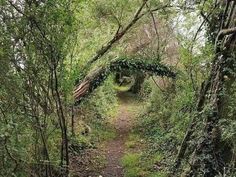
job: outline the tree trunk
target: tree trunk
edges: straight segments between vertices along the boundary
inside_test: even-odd
[[[236,31],[234,22],[235,16],[235,6],[236,1],[227,1],[227,3],[220,4],[220,9],[225,9],[216,13],[218,13],[218,18],[215,16],[211,17],[211,23],[209,27],[208,32],[211,38],[215,43],[215,57],[212,63],[212,69],[209,78],[204,82],[201,90],[196,108],[196,112],[190,124],[186,134],[183,140],[177,157],[175,163],[174,171],[180,166],[181,161],[184,157],[185,152],[188,147],[188,143],[191,138],[197,123],[201,122],[205,125],[202,130],[201,134],[195,147],[190,165],[190,170],[187,176],[198,176],[211,177],[215,176],[219,173],[222,168],[221,164],[219,164],[219,145],[221,137],[221,131],[218,125],[221,116],[223,98],[222,96],[223,90],[227,89],[225,86],[225,81],[224,77],[228,75],[227,68],[230,68],[232,64],[227,60],[233,57],[233,52],[235,51]],[[221,21],[217,20],[221,18]]]
[[[145,80],[145,74],[143,73],[136,73],[134,77],[135,77],[135,81],[133,85],[131,87],[129,91],[130,91],[135,94],[141,93],[140,92],[141,90],[144,82]]]
[[[236,30],[234,26],[229,26],[227,21],[224,19],[220,19],[222,20],[218,34],[215,40],[215,58],[212,67],[211,74],[207,82],[210,84],[208,90],[207,88],[206,93],[204,104],[205,111],[203,113],[199,114],[198,118],[203,118],[205,126],[203,130],[200,138],[194,151],[193,157],[191,163],[191,169],[188,176],[193,176],[200,175],[206,177],[213,177],[219,174],[223,167],[219,162],[220,161],[219,144],[221,140],[221,131],[218,123],[221,118],[222,114],[221,113],[223,105],[222,104],[224,98],[223,93],[227,87],[225,87],[225,81],[224,77],[228,75],[227,68],[230,68],[232,63],[228,60],[234,56],[236,39]],[[236,17],[236,13],[232,17],[231,12],[235,7],[235,0],[230,6],[231,0],[226,5],[225,9],[223,17],[229,17],[228,21],[232,21]],[[230,25],[235,25],[234,23]],[[222,16],[222,14],[219,15]]]

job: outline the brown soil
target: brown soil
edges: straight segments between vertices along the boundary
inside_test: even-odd
[[[98,177],[100,174],[100,172],[104,165],[100,163],[101,154],[100,153],[97,149],[87,149],[81,154],[75,155],[71,155],[70,160],[70,172],[72,177]]]
[[[105,168],[102,173],[102,177],[123,177],[124,175],[123,169],[120,163],[121,158],[124,154],[125,148],[125,143],[126,141],[132,126],[132,116],[128,109],[129,99],[130,99],[127,95],[127,93],[121,93],[123,92],[117,94],[120,99],[120,105],[117,117],[113,123],[113,125],[116,129],[117,133],[117,137],[114,139],[106,143],[104,150],[106,155],[107,163],[106,167]]]
[[[118,113],[115,119],[111,122],[112,126],[116,129],[116,134],[117,136],[113,139],[109,141],[104,143],[104,146],[100,147],[97,149],[88,149],[81,154],[77,155],[71,155],[71,168],[72,176],[75,177],[124,177],[124,171],[120,163],[120,161],[123,156],[125,152],[125,143],[131,130],[133,122],[133,118],[135,117],[133,112],[129,110],[131,107],[134,100],[133,96],[126,92],[118,92],[119,103],[120,101]],[[106,160],[106,164],[102,163]]]

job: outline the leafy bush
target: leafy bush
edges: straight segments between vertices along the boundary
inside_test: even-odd
[[[109,123],[116,114],[117,110],[118,101],[116,96],[116,92],[114,88],[112,75],[105,81],[104,85],[99,88],[89,97],[82,103],[79,109],[79,114],[77,120],[77,126],[75,134],[76,134],[76,146],[83,146],[83,148],[91,148],[91,144],[96,147],[96,143],[109,139],[113,138],[115,135],[113,128],[111,127]],[[87,135],[83,135],[82,131],[84,130],[84,126],[89,126],[90,130]]]

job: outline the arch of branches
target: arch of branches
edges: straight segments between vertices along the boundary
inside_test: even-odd
[[[135,71],[146,72],[150,74],[151,75],[155,75],[163,77],[165,76],[171,78],[175,78],[177,74],[172,71],[166,66],[160,63],[156,64],[145,63],[145,62],[134,60],[120,59],[118,60],[112,61],[109,65],[101,67],[88,74],[80,83],[76,85],[73,95],[75,100],[75,105],[79,105],[79,104],[83,99],[83,98],[87,96],[91,93],[104,82],[109,75],[110,74],[115,72],[119,72],[126,69]]]

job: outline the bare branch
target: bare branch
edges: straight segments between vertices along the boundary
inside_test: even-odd
[[[153,13],[148,5],[147,6],[149,11],[152,19],[153,24],[155,31],[156,37],[157,35],[158,49],[157,48],[158,51],[158,56],[160,56],[160,38],[157,27],[156,21]]]

